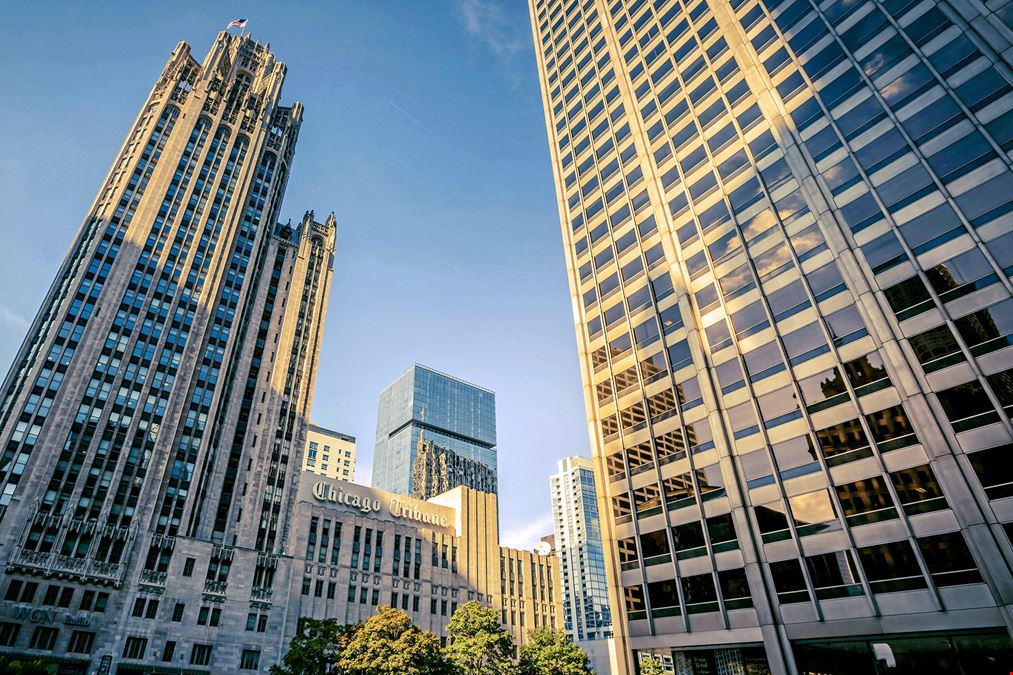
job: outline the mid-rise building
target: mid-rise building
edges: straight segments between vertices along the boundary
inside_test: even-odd
[[[426,500],[460,484],[493,494],[497,491],[495,395],[492,391],[415,363],[379,395],[373,462],[372,483],[377,488]]]
[[[550,490],[554,532],[551,543],[560,562],[561,591],[565,631],[572,641],[580,645],[592,658],[592,669],[600,675],[608,675],[612,668],[609,655],[614,646],[607,580],[595,481],[591,460],[585,457],[575,456],[558,461],[558,472],[550,477]]]
[[[302,482],[294,519],[297,525],[292,537],[289,611],[284,630],[287,641],[296,633],[299,617],[336,618],[349,625],[367,620],[381,603],[409,612],[415,624],[438,635],[444,643],[450,618],[460,603],[474,600],[497,611],[518,647],[526,642],[528,630],[537,627],[561,628],[559,563],[554,557],[499,546],[497,496],[461,486],[425,501],[368,487],[306,477]]]
[[[201,62],[180,42],[141,107],[4,382],[0,402],[0,599],[0,646],[5,651],[53,659],[62,674],[151,672],[155,666],[232,672],[278,661],[280,640],[241,630],[254,608],[266,625],[281,627],[287,615],[284,577],[275,576],[290,540],[309,411],[332,274],[336,229],[333,214],[321,224],[310,211],[296,227],[278,221],[302,117],[302,105],[280,105],[286,68],[264,44],[222,32]]]
[[[306,451],[303,466],[304,470],[324,477],[348,481],[355,481],[356,441],[354,437],[322,427],[311,422],[307,429]]]
[[[626,673],[646,654],[660,655],[672,673],[772,673],[989,672],[1011,661],[1010,622],[1013,515],[1010,412],[1013,401],[1013,159],[1012,3],[1007,0],[528,0],[570,288],[613,607],[613,626]]]

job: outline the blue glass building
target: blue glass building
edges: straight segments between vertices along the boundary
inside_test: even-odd
[[[496,492],[496,429],[494,392],[415,363],[379,396],[372,483],[374,487],[402,494],[429,498],[432,488],[416,484],[412,474],[422,475],[426,472],[418,456],[420,445],[424,446],[428,455],[438,453],[443,461],[427,463],[450,468],[450,475],[436,476],[437,493],[461,484],[475,489]]]

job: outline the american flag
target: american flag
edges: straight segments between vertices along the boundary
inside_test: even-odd
[[[227,26],[227,28],[245,28],[247,21],[246,17],[239,19],[235,19],[230,22]]]

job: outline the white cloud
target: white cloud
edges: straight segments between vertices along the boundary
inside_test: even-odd
[[[23,332],[29,328],[31,321],[13,310],[4,304],[0,304],[0,324],[1,324],[11,329]]]
[[[542,536],[553,533],[551,514],[546,514],[529,523],[506,530],[501,539],[501,545],[511,548],[523,550],[531,550],[538,543]]]
[[[466,31],[469,35],[485,44],[494,55],[501,58],[509,56],[523,49],[527,25],[519,26],[509,18],[502,5],[496,0],[457,0],[457,8]]]

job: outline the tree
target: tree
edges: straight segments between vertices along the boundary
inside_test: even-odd
[[[359,629],[360,625],[342,625],[335,619],[319,619],[302,618],[302,628],[292,640],[284,657],[282,666],[276,665],[271,667],[271,675],[318,675],[328,672],[328,668],[337,661],[340,655]]]
[[[576,645],[569,641],[564,632],[546,628],[535,628],[528,632],[529,642],[520,648],[519,661],[519,674],[524,675],[583,675],[591,673],[589,666],[589,656]]]
[[[650,656],[639,661],[640,675],[666,675],[665,671],[660,660],[656,657]]]
[[[361,675],[437,675],[449,672],[440,650],[439,640],[434,634],[422,630],[414,625],[410,616],[404,612],[382,605],[376,614],[367,620],[359,629],[343,650],[337,664],[340,672]]]
[[[482,607],[477,601],[469,601],[458,608],[452,616],[448,626],[448,644],[444,651],[447,660],[461,672],[467,675],[499,675],[514,672],[512,658],[514,646],[512,636],[500,625],[497,611]]]
[[[52,675],[53,669],[42,661],[38,659],[30,658],[24,658],[12,655],[5,655],[0,655],[0,675]]]

